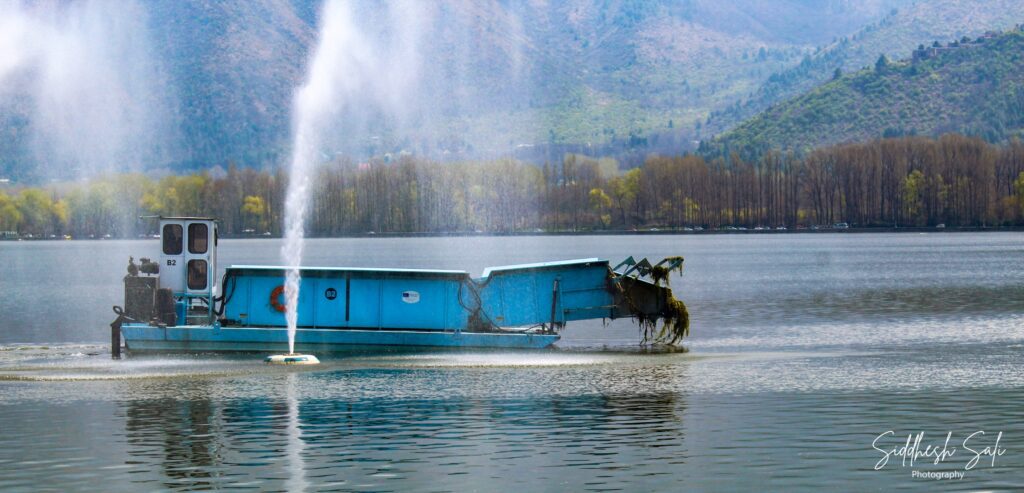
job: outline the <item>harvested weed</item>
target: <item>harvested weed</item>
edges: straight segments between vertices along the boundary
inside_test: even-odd
[[[684,302],[675,298],[672,292],[668,289],[665,305],[662,312],[652,317],[643,313],[635,312],[636,319],[643,332],[641,344],[661,344],[674,345],[689,335],[690,320],[688,311]],[[662,323],[660,329],[657,327],[660,319]]]
[[[689,335],[690,319],[686,305],[675,297],[669,285],[670,274],[674,271],[682,276],[684,257],[668,257],[646,271],[645,275],[650,277],[652,283],[656,286],[655,290],[661,292],[653,296],[664,296],[664,300],[658,300],[655,305],[661,309],[651,307],[650,301],[643,299],[647,303],[639,303],[633,297],[634,289],[649,282],[640,279],[641,275],[630,279],[627,288],[616,283],[608,283],[617,288],[618,295],[625,302],[630,314],[637,322],[641,331],[641,344],[674,345]]]
[[[675,257],[668,257],[658,264],[664,263],[671,265],[675,263],[675,267],[671,269],[662,265],[657,265],[651,268],[649,275],[656,285],[670,286],[670,275],[672,271],[676,271],[681,276],[683,272],[684,259],[680,256]]]

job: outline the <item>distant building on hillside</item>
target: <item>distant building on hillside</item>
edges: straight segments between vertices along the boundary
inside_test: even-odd
[[[997,37],[999,33],[992,31],[987,31],[973,41],[966,37],[958,41],[954,41],[944,46],[936,42],[932,45],[927,47],[921,45],[912,52],[912,62],[914,63],[936,57],[941,53],[954,50],[961,48],[967,48],[979,45],[984,44],[989,40]]]
[[[915,49],[912,54],[912,62],[914,63],[936,57],[943,52],[955,49],[954,47],[948,46],[931,46],[927,47]]]

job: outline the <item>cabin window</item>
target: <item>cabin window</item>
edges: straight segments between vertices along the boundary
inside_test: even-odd
[[[202,290],[207,288],[207,261],[200,259],[193,259],[188,262],[188,277],[187,282],[189,290]]]
[[[189,253],[194,254],[203,254],[207,252],[208,246],[208,228],[206,224],[198,223],[194,223],[189,225],[188,231],[189,235]]]
[[[183,229],[181,225],[175,224],[168,224],[163,227],[162,235],[163,253],[167,255],[181,255],[183,248]]]

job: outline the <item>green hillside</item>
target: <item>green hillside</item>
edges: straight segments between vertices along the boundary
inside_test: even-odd
[[[931,45],[934,41],[960,39],[964,36],[974,38],[990,31],[1002,31],[1011,28],[1024,18],[1024,3],[1016,0],[991,0],[984,2],[953,0],[929,0],[916,2],[896,8],[881,20],[866,26],[853,35],[836,38],[797,64],[770,76],[761,86],[742,102],[713,112],[704,126],[705,135],[719,133],[729,129],[765,109],[771,104],[800,95],[831,79],[837,69],[844,73],[849,73],[873,64],[881,53],[892,59],[900,59],[920,44]]]
[[[1024,3],[1007,0],[874,0],[860,3],[847,0],[593,0],[533,2],[431,0],[420,3],[426,13],[420,21],[423,42],[416,49],[420,79],[400,117],[406,128],[392,128],[388,122],[368,121],[366,131],[350,132],[340,125],[323,154],[347,154],[356,159],[406,152],[444,160],[492,157],[514,151],[518,158],[539,162],[557,159],[567,152],[614,156],[624,164],[639,164],[649,153],[676,154],[692,150],[694,141],[729,128],[770,105],[803,92],[828,79],[837,63],[846,70],[873,62],[879,52],[906,51],[920,43],[1006,28],[1024,17]],[[138,101],[158,100],[159,104],[126,103],[128,113],[153,115],[165,133],[128,132],[119,139],[146,151],[129,164],[117,156],[99,156],[108,166],[169,172],[235,164],[260,168],[280,165],[289,153],[292,93],[302,83],[310,50],[316,45],[320,0],[253,0],[249,1],[179,0],[144,2],[120,15],[117,8],[92,14],[112,21],[108,24],[138,26],[154,69],[151,94],[141,94]],[[37,116],[37,101],[47,99],[28,64],[0,82],[0,178],[29,182],[72,177],[78,163],[47,159],[46,135],[55,128]],[[386,32],[388,2],[353,2],[355,22],[371,36]],[[80,78],[70,77],[56,85],[75,89],[77,102],[118,98],[102,84],[75,86]],[[104,2],[40,2],[55,12],[73,11],[73,6],[87,13]],[[117,35],[88,46],[100,54],[120,48]],[[128,81],[142,78],[126,64],[109,66]],[[61,154],[74,156],[81,146],[71,138]],[[69,121],[87,121],[72,107],[64,107]],[[91,148],[118,147],[116,142],[98,142]],[[69,135],[91,134],[79,124]],[[28,1],[21,9],[30,17],[35,8]],[[105,121],[101,127],[120,127]]]
[[[786,69],[829,40],[854,33],[910,0],[880,0],[863,3],[840,0],[780,0],[769,4],[755,0],[722,3],[714,0],[595,0],[524,3],[489,1],[425,2],[424,43],[419,48],[422,80],[416,99],[428,102],[423,121],[401,135],[344,135],[344,139],[370,155],[405,150],[424,155],[462,157],[501,154],[516,146],[602,144],[656,132],[689,131],[695,123],[756,89],[773,73]],[[196,167],[231,161],[247,164],[277,164],[289,146],[291,91],[302,82],[305,61],[316,40],[318,0],[260,0],[238,4],[196,0],[152,4],[153,17],[175,20],[152,28],[170,50],[164,55],[181,96],[181,119]],[[377,18],[379,8],[356,9],[361,26],[383,23]]]
[[[421,80],[411,98],[422,107],[408,109],[409,127],[400,131],[335,136],[359,158],[403,151],[446,159],[493,155],[513,149],[571,145],[613,145],[655,132],[688,132],[696,122],[759,87],[768,76],[793,65],[828,40],[853,33],[910,0],[878,0],[863,3],[846,0],[739,0],[724,3],[712,0],[585,0],[568,2],[444,1],[417,2],[426,13],[419,21],[423,41],[417,49]],[[320,0],[253,0],[249,1],[179,0],[142,2],[122,19],[116,9],[91,14],[134,27],[145,19],[142,36],[152,48],[147,55],[158,67],[154,76],[167,105],[151,108],[174,133],[132,140],[141,148],[165,150],[141,160],[148,169],[176,171],[236,163],[244,166],[275,167],[287,157],[290,143],[292,93],[302,82],[311,49],[316,45]],[[0,177],[33,182],[75,169],[75,162],[48,162],[38,155],[37,135],[46,133],[35,113],[35,98],[44,99],[29,67],[0,83]],[[372,37],[386,31],[389,2],[352,2],[355,23]],[[46,2],[38,8],[29,2],[14,9],[45,23],[70,11],[90,13],[99,2]],[[113,35],[87,47],[99,51],[120,46]],[[81,87],[84,95],[107,96],[102,87]],[[331,148],[325,154],[350,151]]]
[[[1016,29],[1000,34],[957,41],[916,51],[913,57],[901,62],[876,61],[875,66],[830,81],[803,95],[771,107],[725,134],[701,145],[706,153],[739,152],[744,155],[755,155],[769,148],[802,151],[824,145],[899,135],[935,135],[947,132],[957,132],[982,137],[991,141],[1001,141],[1021,134],[1024,129],[1024,32]]]

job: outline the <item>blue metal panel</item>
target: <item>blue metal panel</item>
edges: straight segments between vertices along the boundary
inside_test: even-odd
[[[249,284],[250,298],[247,325],[254,326],[286,326],[285,314],[276,310],[271,304],[270,294],[278,287],[284,285],[284,279],[279,277],[247,277]],[[300,292],[298,308],[298,316],[297,325],[302,326],[312,326],[314,321],[313,308],[314,289],[316,284],[316,279],[303,279],[300,284]],[[285,302],[283,293],[278,300],[283,304]]]
[[[579,259],[538,263],[511,265],[507,266],[491,267],[485,269],[482,277],[486,278],[494,274],[511,271],[517,271],[530,270],[537,271],[554,268],[574,267],[585,266],[589,264],[599,264],[608,265],[608,261],[595,258],[589,258],[585,259]]]
[[[613,302],[613,296],[608,290],[607,278],[610,272],[607,261],[600,261],[594,258],[578,261],[558,262],[488,269],[489,277],[482,280],[485,284],[480,290],[484,310],[496,324],[503,326],[531,326],[551,321],[552,292],[556,278],[558,282],[558,295],[554,321],[562,323],[571,320],[599,318],[610,316],[610,306]]]
[[[270,303],[270,293],[278,286],[283,284],[283,279],[279,278],[253,277],[247,277],[250,295],[248,316],[246,320],[247,325],[270,326],[284,326],[286,322],[284,314],[275,310]],[[281,302],[284,302],[282,294]]]
[[[587,259],[487,269],[488,276],[478,282],[457,271],[428,271],[381,269],[304,269],[299,304],[299,327],[454,330],[466,329],[468,316],[480,306],[484,320],[505,327],[533,326],[551,321],[552,289],[557,279],[559,286],[555,316],[557,322],[609,316],[613,297],[608,290],[609,267],[607,261]],[[226,311],[227,319],[241,321],[244,326],[285,326],[284,314],[271,307],[270,293],[283,282],[281,268],[232,267],[236,288]],[[325,292],[333,290],[334,299],[329,299]]]
[[[504,326],[516,326],[533,325],[550,318],[550,285],[545,278],[553,276],[532,272],[524,272],[495,278],[501,290],[502,307],[504,308],[503,319],[500,324]],[[539,304],[538,285],[547,286],[547,298],[548,316],[544,318]]]
[[[461,281],[446,283],[446,299],[445,328],[457,330],[467,327],[469,312],[466,307],[472,307],[476,306],[475,301],[470,293],[468,284],[472,282],[468,279]]]
[[[371,328],[458,329],[465,326],[466,312],[458,302],[459,285],[469,276],[457,276],[446,273],[391,271],[355,271],[348,273],[337,271],[314,271],[307,269],[301,283],[299,305],[299,326],[333,328],[356,327]],[[283,279],[273,276],[281,271],[265,270],[234,271],[232,296],[225,310],[226,319],[238,321],[247,326],[285,326],[284,314],[271,307],[270,293],[283,283]],[[329,299],[327,291],[333,289],[334,299]],[[411,295],[419,298],[415,303]],[[346,275],[351,276],[346,284]]]
[[[177,318],[178,323],[184,324],[186,320],[187,311],[188,309],[186,300],[180,300],[175,303],[176,320]]]
[[[309,281],[315,281],[315,289],[309,295],[313,299],[314,311],[314,326],[319,327],[344,327],[348,325],[345,319],[346,287],[345,278],[321,278]],[[306,293],[300,291],[300,298]]]
[[[228,280],[227,284],[223,288],[226,295],[230,295],[227,305],[224,310],[224,315],[227,319],[244,323],[247,322],[249,315],[249,308],[251,304],[250,283],[250,279],[243,277],[235,277]]]
[[[608,279],[609,271],[607,265],[600,267],[596,266],[567,272],[563,275],[559,285],[560,308],[564,313],[564,319],[568,321],[610,317],[611,305],[613,301],[612,295],[608,290]]]
[[[559,335],[541,334],[509,334],[427,331],[347,330],[329,329],[299,329],[296,334],[296,350],[300,352],[319,352],[342,351],[363,347],[398,346],[468,348],[541,348],[549,346],[559,339]],[[129,351],[249,351],[284,352],[288,350],[286,328],[242,328],[190,327],[158,328],[140,324],[126,324],[121,328]]]
[[[479,302],[483,314],[490,322],[499,326],[508,326],[505,322],[506,316],[503,302],[501,280],[495,277],[490,279],[485,279],[486,283],[481,285],[465,288],[468,289],[474,289],[479,297],[469,296],[469,302],[466,306],[475,307],[477,302]]]
[[[378,279],[352,277],[351,282],[348,327],[380,328],[380,302],[382,281]]]
[[[465,271],[451,270],[377,268],[334,267],[299,267],[300,273],[303,277],[316,276],[343,277],[345,274],[377,276],[400,274],[405,277],[449,278],[460,279],[469,276]],[[229,269],[259,276],[283,276],[288,267],[279,266],[231,265]]]
[[[447,282],[440,280],[425,280],[390,277],[383,281],[382,295],[381,299],[382,307],[381,311],[382,327],[390,328],[445,329],[445,311],[447,306],[446,289]]]

